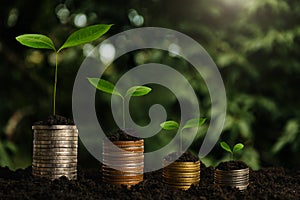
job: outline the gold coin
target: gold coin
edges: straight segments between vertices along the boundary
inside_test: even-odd
[[[103,161],[103,164],[112,167],[110,168],[115,168],[112,166],[116,166],[121,167],[121,166],[125,167],[129,166],[127,167],[131,167],[144,166],[144,162],[137,162],[133,163],[132,161],[132,163],[120,162],[111,162],[113,161],[107,162]]]
[[[103,173],[111,173],[118,174],[116,173],[121,174],[131,174],[133,173],[138,174],[142,174],[143,172],[144,167],[143,169],[143,167],[135,168],[117,168],[118,170],[110,168],[103,167],[102,169]]]
[[[166,177],[171,177],[169,178],[176,177],[180,177],[178,178],[182,177],[187,178],[192,178],[197,177],[195,178],[200,178],[200,173],[178,173],[176,174],[172,173],[174,174],[170,173],[163,173],[163,176]]]
[[[198,162],[175,162],[171,163],[167,162],[163,162],[164,166],[177,167],[200,167],[200,161],[196,161]]]
[[[119,146],[126,145],[130,145],[135,146],[140,145],[138,146],[144,145],[144,140],[142,139],[134,141],[115,141],[111,142],[114,143],[116,145],[121,145]]]
[[[187,181],[183,182],[185,181],[177,182],[172,180],[166,179],[164,179],[164,183],[169,184],[167,185],[182,186],[189,186],[193,184],[198,184],[198,181],[194,182],[190,181]]]
[[[136,180],[136,179],[138,180],[143,179],[143,174],[133,175],[135,174],[131,175],[127,175],[123,176],[125,175],[113,174],[103,174],[104,177],[109,178],[116,180]]]
[[[144,148],[103,148],[103,152],[116,153],[122,152],[124,153],[128,152],[135,153],[142,153],[144,152]]]

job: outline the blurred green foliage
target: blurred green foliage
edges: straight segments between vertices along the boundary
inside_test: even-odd
[[[300,107],[299,85],[300,81],[300,61],[299,57],[300,47],[300,2],[296,0],[213,0],[209,1],[199,0],[189,0],[185,1],[175,0],[116,1],[74,0],[58,1],[16,0],[10,1],[4,0],[0,9],[0,78],[1,82],[0,99],[0,165],[7,165],[14,169],[31,165],[32,137],[31,126],[33,122],[43,119],[51,113],[52,77],[54,70],[54,55],[50,52],[45,52],[24,48],[15,42],[15,36],[26,33],[40,33],[52,36],[57,43],[63,42],[65,33],[73,31],[79,27],[97,23],[115,24],[106,37],[135,27],[152,26],[170,28],[188,35],[200,43],[208,52],[219,68],[225,84],[228,104],[226,121],[220,140],[225,140],[231,145],[240,142],[245,143],[245,149],[238,156],[254,169],[264,166],[277,165],[288,167],[299,167],[300,139],[299,133]],[[117,59],[105,73],[106,79],[115,82],[125,72],[133,67],[144,63],[155,62],[173,66],[188,79],[197,93],[201,104],[202,117],[210,118],[210,98],[204,82],[186,61],[177,57],[172,57],[166,52],[155,50],[143,50],[129,53]],[[59,88],[57,113],[71,118],[72,86],[78,69],[86,54],[87,50],[100,43],[104,38],[85,46],[67,50],[62,52],[63,60],[60,64]],[[178,103],[173,94],[162,86],[152,85],[153,92],[142,99],[134,99],[131,104],[132,118],[139,124],[149,124],[148,108],[155,103],[160,103],[167,109],[169,119],[180,119]],[[109,95],[97,94],[97,110],[106,116],[100,120],[107,132],[116,128],[112,120]],[[146,140],[147,152],[161,147],[172,138],[172,134],[166,134],[162,131],[155,136]],[[212,152],[202,160],[208,165],[214,165],[223,160],[228,159],[217,144]],[[83,166],[90,166],[96,163],[89,155],[81,144],[79,160]],[[202,142],[207,127],[203,126],[190,150],[197,152]]]

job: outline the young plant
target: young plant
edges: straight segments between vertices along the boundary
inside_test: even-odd
[[[232,149],[230,147],[225,141],[221,141],[223,142],[220,142],[220,146],[226,151],[230,153],[230,157],[232,161],[233,159],[234,153],[243,149],[244,147],[245,146],[241,143],[238,143],[234,145]]]
[[[152,90],[150,87],[144,86],[134,86],[130,88],[127,90],[125,95],[123,95],[118,91],[115,89],[115,85],[108,81],[102,79],[96,78],[88,78],[88,81],[97,89],[101,91],[112,95],[116,95],[120,97],[122,100],[122,124],[124,131],[126,127],[125,120],[125,100],[129,97],[131,96],[135,97],[142,96],[147,94]]]
[[[109,30],[112,25],[101,24],[97,24],[80,29],[71,34],[62,45],[58,48],[56,48],[52,40],[48,37],[44,35],[40,34],[26,34],[16,37],[16,40],[22,44],[28,47],[40,49],[49,49],[54,51],[55,53],[55,72],[54,76],[53,99],[53,115],[57,114],[56,113],[56,95],[58,67],[58,55],[62,50],[67,48],[76,46],[93,41],[99,38]]]
[[[183,126],[180,130],[179,134],[179,149],[181,153],[182,151],[182,134],[184,129],[199,127],[205,123],[206,119],[207,118],[195,118],[188,120]],[[165,130],[176,130],[180,128],[178,122],[170,120],[171,121],[166,121],[160,124],[161,127]]]

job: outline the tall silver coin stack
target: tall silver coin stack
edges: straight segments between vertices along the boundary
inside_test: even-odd
[[[73,180],[77,179],[77,160],[78,138],[78,131],[75,125],[55,125],[49,126],[41,125],[37,125],[32,127],[34,132],[33,149],[32,173],[34,176],[47,178],[52,180],[57,179],[63,176],[67,177],[69,180]]]

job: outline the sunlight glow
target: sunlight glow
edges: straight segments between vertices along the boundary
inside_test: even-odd
[[[109,64],[110,63],[114,60],[116,51],[115,47],[111,44],[109,43],[105,43],[107,44],[102,44],[99,48],[99,52],[101,61],[105,64]]]
[[[74,19],[74,24],[78,27],[82,27],[86,26],[87,22],[87,16],[85,14],[81,13],[79,14],[77,14]]]

